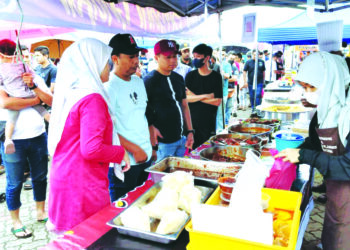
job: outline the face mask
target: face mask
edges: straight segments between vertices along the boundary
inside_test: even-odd
[[[305,91],[304,96],[307,101],[308,102],[314,105],[317,105],[318,103],[319,95],[318,91],[314,91],[316,92],[306,92]]]
[[[204,58],[200,59],[195,58],[194,60],[193,58],[193,65],[197,68],[201,68],[204,64]]]

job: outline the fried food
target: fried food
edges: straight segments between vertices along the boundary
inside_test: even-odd
[[[277,105],[273,105],[275,106],[266,107],[262,109],[263,111],[278,112],[302,112],[306,110],[303,107],[299,106],[291,106]]]

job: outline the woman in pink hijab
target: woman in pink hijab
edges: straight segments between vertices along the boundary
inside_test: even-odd
[[[108,61],[112,48],[95,39],[86,38],[72,44],[64,53],[61,59],[57,76],[49,130],[49,138],[48,145],[50,154],[53,156],[50,177],[49,210],[49,217],[48,228],[58,232],[69,230],[106,206],[110,203],[108,188],[108,175],[109,163],[120,163],[124,160],[126,165],[122,171],[127,171],[130,167],[128,155],[120,145],[117,136],[113,136],[113,131],[116,126],[114,115],[109,104],[108,96],[102,84],[109,80],[109,68]]]

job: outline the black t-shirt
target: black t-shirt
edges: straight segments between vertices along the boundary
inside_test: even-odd
[[[246,61],[243,72],[244,71],[248,72],[248,84],[251,85],[252,85],[254,80],[255,62],[253,59]],[[264,82],[263,76],[263,72],[267,69],[265,69],[265,64],[263,60],[259,59],[258,62],[258,67],[257,82],[258,84]]]
[[[37,67],[35,69],[36,74],[43,78],[46,84],[49,88],[51,87],[51,83],[56,81],[57,68],[55,65],[51,64],[49,64],[46,68],[42,68],[42,66],[40,65]]]
[[[283,71],[284,70],[283,63],[279,62],[276,61],[277,69],[277,71]],[[278,74],[276,74],[276,79],[280,79],[282,76],[282,74],[280,73]]]
[[[216,128],[216,119],[217,111],[218,107],[213,105],[208,104],[198,101],[199,102],[189,103],[189,106],[191,114],[192,125],[195,130],[195,145],[197,146],[201,144],[207,140],[210,136],[215,134]],[[220,74],[213,70],[208,76],[203,76],[199,74],[198,70],[193,70],[187,74],[185,79],[186,87],[192,92],[197,95],[214,93],[214,98],[223,98],[222,79]]]
[[[158,71],[154,70],[144,77],[144,81],[148,98],[148,109],[146,114],[149,124],[153,124],[160,132],[164,138],[158,138],[159,141],[165,143],[172,143],[178,141],[181,137],[183,133],[183,124],[184,124],[182,112],[182,102],[186,97],[185,86],[183,77],[176,72],[172,72],[170,76],[161,75]]]

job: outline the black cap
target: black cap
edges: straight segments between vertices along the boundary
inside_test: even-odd
[[[113,48],[112,55],[115,55],[120,53],[129,55],[133,55],[141,51],[148,52],[145,48],[138,47],[135,40],[131,34],[120,34],[120,33],[114,36],[113,36],[109,43],[109,46]]]

